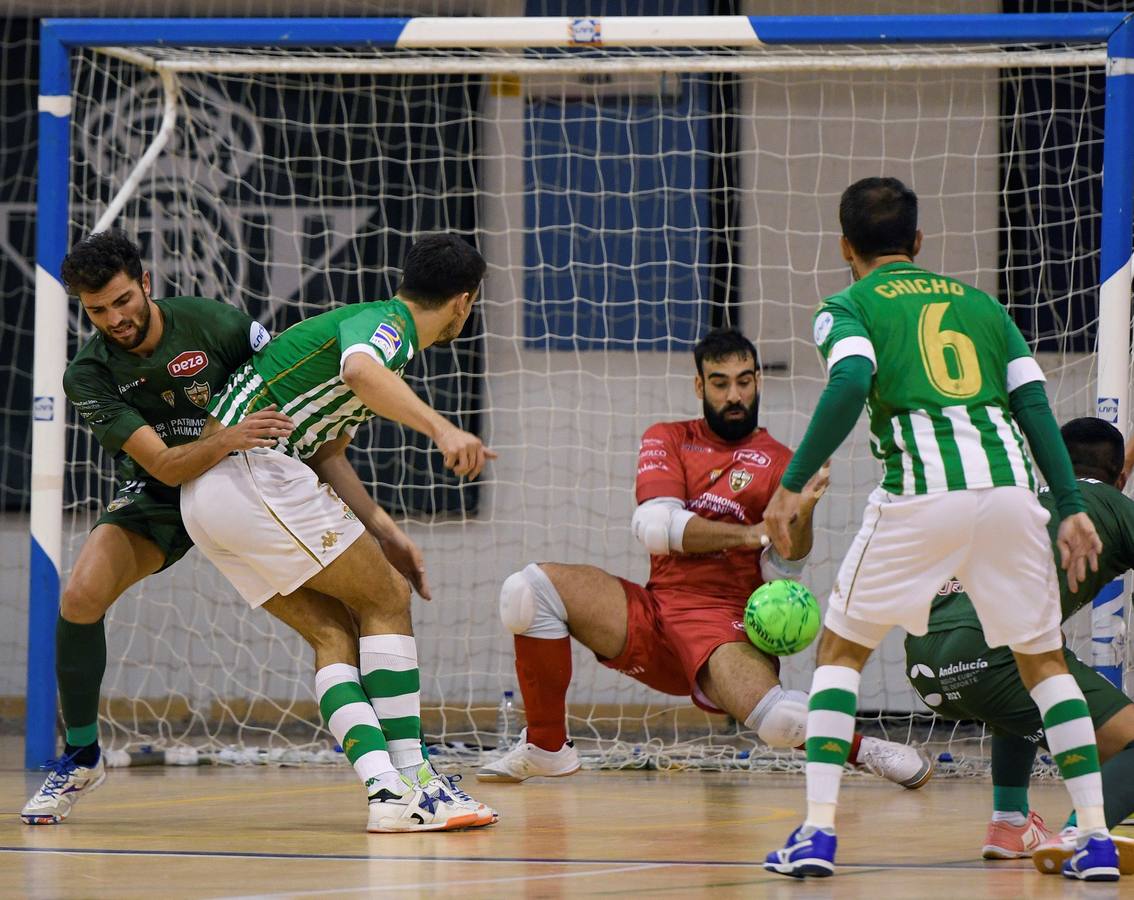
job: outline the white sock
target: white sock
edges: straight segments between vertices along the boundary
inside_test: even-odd
[[[818,667],[813,677],[807,722],[807,758],[806,771],[808,810],[805,826],[833,830],[842,774],[854,735],[855,711],[861,676],[859,672],[849,667],[827,665]]]

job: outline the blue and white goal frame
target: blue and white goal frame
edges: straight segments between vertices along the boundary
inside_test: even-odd
[[[38,193],[30,581],[25,763],[32,768],[57,752],[54,630],[60,598],[66,414],[61,382],[66,363],[68,302],[60,277],[61,262],[67,250],[71,111],[71,51],[82,48],[159,46],[226,47],[450,48],[619,47],[748,47],[829,44],[1107,44],[1107,60],[1099,326],[1098,412],[1127,433],[1129,422],[1132,214],[1134,202],[1134,18],[1120,13],[910,16],[726,17],[232,19],[47,19],[42,23],[40,57]],[[1100,661],[1125,634],[1122,600],[1104,597],[1096,601],[1095,641]],[[1121,681],[1121,666],[1101,668],[1112,680]]]

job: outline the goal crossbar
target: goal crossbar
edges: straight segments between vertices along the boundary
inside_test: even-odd
[[[558,65],[631,72],[641,68],[696,72],[772,69],[991,67],[1106,65],[1106,88],[1099,319],[1098,410],[1125,432],[1129,423],[1129,342],[1134,146],[1134,17],[1116,13],[1068,14],[772,17],[768,16],[539,18],[47,19],[41,24],[36,289],[26,761],[29,768],[54,755],[56,704],[53,637],[60,595],[66,406],[61,386],[67,347],[67,297],[59,275],[68,240],[72,51],[92,47],[166,71],[270,71],[368,72],[405,71],[405,59],[382,59],[380,54],[407,50],[438,51],[425,62],[431,72],[521,72],[546,64],[518,51],[559,50]],[[713,55],[682,52],[643,59],[616,55],[598,61],[605,50],[623,48],[708,48],[722,51]],[[264,49],[343,48],[353,53],[287,61],[263,54]],[[246,48],[252,53],[242,58],[222,55],[205,63],[193,56],[194,48]],[[850,60],[825,52],[834,46],[898,48]],[[793,46],[812,54],[784,55]],[[1071,48],[1057,51],[1035,46],[1048,44]],[[586,53],[583,63],[570,60]]]

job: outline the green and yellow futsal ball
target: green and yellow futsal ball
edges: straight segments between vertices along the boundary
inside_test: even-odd
[[[809,646],[819,631],[821,619],[819,604],[814,595],[803,585],[793,580],[777,580],[762,585],[753,592],[747,602],[744,617],[745,630],[752,644],[765,653],[776,656],[785,656],[797,653]]]

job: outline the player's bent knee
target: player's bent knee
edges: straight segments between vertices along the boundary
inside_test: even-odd
[[[788,691],[777,685],[771,689],[754,709],[744,723],[754,730],[761,741],[771,748],[790,748],[799,746],[805,742],[808,710],[808,697],[804,692],[792,690]]]
[[[103,595],[98,595],[79,589],[73,588],[69,585],[62,593],[60,600],[60,615],[67,621],[76,624],[90,624],[96,622],[103,617],[116,598]]]
[[[352,625],[348,627],[343,623],[333,620],[315,623],[301,631],[302,636],[318,655],[346,659],[357,656],[358,642],[358,632]]]
[[[540,567],[534,563],[507,577],[501,588],[499,603],[501,619],[506,628],[514,634],[547,639],[565,638],[568,634],[565,607],[554,585]]]

